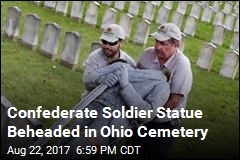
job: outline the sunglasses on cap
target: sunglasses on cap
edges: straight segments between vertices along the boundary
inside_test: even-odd
[[[110,42],[103,40],[102,39],[102,44],[106,45],[109,44],[111,46],[113,46],[117,45],[119,41],[114,42]]]

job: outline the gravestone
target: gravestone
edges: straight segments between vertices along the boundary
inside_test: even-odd
[[[102,44],[99,42],[94,42],[92,43],[91,44],[89,54],[98,49],[101,48]]]
[[[199,18],[202,10],[201,5],[199,2],[198,3],[194,3],[192,6],[190,14],[190,16],[194,17]]]
[[[209,6],[209,1],[200,1],[200,3],[203,9],[204,8],[205,8]]]
[[[18,7],[14,6],[12,7],[8,7],[7,12],[6,18],[5,20],[4,35],[7,37],[13,39],[11,40],[16,40],[19,34],[19,24],[21,15],[21,11]]]
[[[213,43],[216,45],[220,46],[222,45],[224,41],[225,31],[225,26],[223,25],[216,25],[214,31],[211,41]]]
[[[158,15],[156,21],[157,24],[162,24],[167,23],[168,19],[168,17],[170,10],[167,8],[163,6],[159,8]]]
[[[14,105],[4,96],[1,96],[1,158],[4,159],[16,159],[17,154],[5,154],[8,152],[9,148],[9,146],[12,146],[12,148],[28,148],[30,144],[32,141],[36,141],[38,139],[35,137],[17,137],[19,136],[13,137],[8,137],[6,133],[7,129],[8,131],[8,126],[14,126],[18,129],[26,129],[26,126],[29,125],[29,128],[32,129],[36,130],[42,128],[42,123],[36,118],[20,118],[18,117],[14,118],[10,118],[7,114],[9,107],[11,107],[15,106],[17,109],[16,104]],[[17,114],[16,111],[11,110],[10,113],[11,115],[16,114]]]
[[[232,31],[235,23],[234,24],[236,17],[236,15],[232,13],[228,14],[227,14],[225,19],[224,24],[227,30]]]
[[[215,25],[223,25],[223,24],[225,17],[225,13],[222,11],[221,11],[217,12],[217,14],[215,16],[213,23]]]
[[[238,17],[235,24],[234,31],[235,32],[239,32],[239,17]]]
[[[143,18],[149,20],[147,21],[152,21],[154,15],[155,7],[156,7],[154,2],[146,2],[146,4],[145,9],[143,14]]]
[[[68,5],[68,1],[57,1],[56,10],[56,12],[60,13],[64,16],[68,15],[67,14]]]
[[[101,3],[105,5],[110,6],[112,5],[112,1],[101,1]]]
[[[219,12],[221,4],[221,2],[219,1],[213,1],[212,8],[213,6],[213,10],[215,13]]]
[[[56,3],[56,1],[44,1],[44,8],[49,9],[55,9]]]
[[[133,42],[138,45],[145,46],[145,45],[147,42],[149,31],[150,22],[147,20],[142,20],[138,23],[134,38]]]
[[[58,24],[54,23],[46,23],[45,26],[44,32],[43,39],[40,50],[41,54],[53,60],[55,60],[57,54],[58,44],[60,33],[61,29]]]
[[[126,34],[126,38],[130,37],[131,30],[132,26],[132,22],[133,16],[130,14],[129,13],[122,15],[122,17],[120,19],[119,24],[124,30]]]
[[[237,17],[239,17],[239,1],[236,1],[233,9],[235,14],[236,14]]]
[[[96,26],[97,22],[98,15],[98,11],[100,4],[95,1],[93,2],[91,2],[86,12],[86,15],[84,20],[85,24],[92,25],[92,26]]]
[[[30,15],[26,15],[24,29],[24,35],[23,33],[22,43],[33,50],[36,49],[38,42],[38,34],[40,26],[41,20],[36,14],[28,14]]]
[[[168,9],[171,10],[173,5],[173,2],[175,1],[164,1],[163,6]]]
[[[199,55],[197,61],[196,65],[201,68],[204,69],[208,69],[206,70],[210,71],[214,58],[215,51],[217,47],[213,44],[208,42],[205,42],[202,47]]]
[[[238,52],[233,50],[229,50],[225,55],[224,58],[219,74],[224,77],[227,77],[233,79],[235,78],[239,65],[239,54]]]
[[[114,6],[115,9],[122,10],[124,9],[124,6],[126,1],[115,1]]]
[[[185,40],[187,36],[186,34],[182,33],[181,34],[182,38],[181,39],[179,49],[182,53],[184,53],[185,41]]]
[[[209,7],[204,8],[201,19],[202,22],[205,22],[210,23],[212,18],[213,10],[211,6],[207,6]]]
[[[66,32],[65,35],[63,50],[62,52],[60,64],[61,64],[73,70],[75,70],[76,65],[78,64],[79,54],[80,54],[81,38],[78,32]]]
[[[189,16],[188,16],[184,29],[184,33],[191,36],[194,36],[196,31],[198,21],[197,17]]]
[[[140,5],[140,1],[130,1],[129,8],[128,9],[128,13],[129,13],[136,16],[138,15]]]
[[[225,2],[223,10],[226,14],[230,14],[232,10],[233,3],[229,1],[225,1]]]
[[[72,7],[70,17],[71,17],[78,20],[81,19],[82,19],[83,13],[84,1],[73,1],[72,3]]]
[[[188,4],[188,2],[186,1],[178,1],[177,11],[183,14],[184,15],[185,15]]]
[[[177,11],[174,11],[173,16],[171,22],[175,24],[180,28],[181,28],[182,21],[184,16],[183,14]]]
[[[230,45],[230,49],[235,50],[238,52],[239,52],[239,32],[234,32],[234,34]]]
[[[116,15],[116,10],[113,8],[107,8],[103,17],[102,22],[101,29],[103,29],[110,24],[111,24],[115,23]]]
[[[151,1],[154,2],[156,6],[160,6],[161,5],[161,1]]]

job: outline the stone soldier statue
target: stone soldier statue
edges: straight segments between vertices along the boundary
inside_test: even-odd
[[[87,125],[89,129],[96,129],[97,133],[97,137],[87,137],[83,135],[79,137],[75,138],[76,137],[62,138],[56,145],[67,146],[71,146],[72,150],[71,149],[67,155],[55,155],[50,158],[66,158],[73,159],[90,158],[94,158],[95,154],[77,154],[75,149],[79,146],[86,149],[86,146],[110,146],[114,145],[124,137],[116,136],[103,137],[100,130],[104,126],[112,126],[116,129],[121,129],[121,127],[125,129],[131,129],[138,126],[140,124],[144,124],[150,121],[155,117],[156,113],[156,108],[164,105],[168,99],[170,93],[170,89],[167,80],[166,76],[160,71],[156,70],[146,69],[142,70],[134,68],[128,64],[120,62],[116,62],[97,70],[96,72],[91,72],[91,78],[85,81],[85,83],[88,87],[90,89],[95,87],[106,80],[107,75],[113,74],[117,77],[117,81],[113,82],[116,84],[110,86],[88,106],[88,110],[97,110],[98,114],[98,118],[86,118],[78,119],[72,126],[74,129],[76,125],[80,125],[82,132]],[[132,106],[137,107],[138,110],[146,110],[144,111],[152,110],[150,117],[142,118],[112,118],[114,117],[108,118],[103,117],[103,107],[110,107],[112,112],[113,110],[130,109]]]

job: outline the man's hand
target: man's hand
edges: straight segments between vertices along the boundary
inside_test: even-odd
[[[117,83],[118,79],[116,75],[113,73],[111,73],[107,76],[106,77],[103,83],[105,83],[105,84],[109,86],[107,87],[112,87],[113,86]]]
[[[125,66],[121,66],[116,72],[116,75],[118,79],[120,87],[123,88],[124,88],[129,84],[128,75],[128,71],[126,67]]]

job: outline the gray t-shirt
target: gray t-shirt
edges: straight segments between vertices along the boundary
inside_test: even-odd
[[[193,77],[192,76],[192,72],[189,59],[181,52],[179,50],[170,57],[170,58],[165,64],[161,65],[159,62],[157,55],[155,54],[154,47],[148,47],[150,48],[146,48],[141,56],[137,65],[141,68],[148,69],[167,70],[169,70],[171,74],[169,79],[170,91],[172,93],[184,95],[182,101],[178,106],[173,109],[175,110],[179,110],[182,108],[186,108],[186,106],[188,95],[191,89]],[[171,119],[165,118],[159,119],[159,118],[154,120],[154,121],[161,122],[166,122],[170,120]]]

